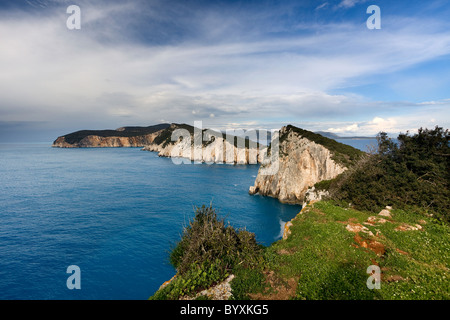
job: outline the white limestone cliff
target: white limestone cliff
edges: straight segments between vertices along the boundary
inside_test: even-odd
[[[175,141],[170,141],[165,140],[159,144],[153,143],[149,144],[142,149],[144,150],[158,152],[159,156],[164,157],[179,158],[186,159],[190,161],[210,163],[245,164],[259,164],[266,148],[265,146],[259,146],[254,142],[250,142],[250,147],[244,144],[240,145],[234,140],[234,136],[229,137],[217,135],[212,139],[203,137],[201,141],[195,143],[193,135],[186,132],[183,138],[179,138]]]
[[[303,203],[307,190],[316,183],[325,180],[333,179],[338,175],[346,170],[346,167],[336,162],[332,158],[332,152],[322,145],[303,137],[296,131],[283,127],[280,131],[279,158],[278,171],[271,175],[260,174],[264,166],[261,166],[255,181],[254,185],[249,188],[249,194],[257,194],[278,198],[281,202],[292,203]]]

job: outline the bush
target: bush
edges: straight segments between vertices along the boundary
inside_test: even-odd
[[[151,297],[152,300],[173,300],[177,299],[181,296],[189,295],[193,292],[199,291],[207,288],[221,280],[229,274],[222,274],[220,270],[220,262],[217,258],[215,261],[208,263],[204,263],[200,266],[194,265],[181,276],[176,277],[172,282],[163,289],[156,292],[154,296]]]
[[[224,220],[219,218],[211,205],[208,207],[204,206],[196,208],[195,215],[183,232],[181,239],[172,249],[169,256],[170,262],[177,270],[178,275],[172,283],[155,295],[154,299],[176,299],[180,296],[189,294],[209,287],[223,280],[233,271],[238,269],[255,267],[261,264],[263,246],[257,243],[254,234],[245,230],[236,230],[231,226],[225,224]]]
[[[191,269],[193,265],[201,266],[203,264],[219,259],[221,262],[219,267],[224,271],[231,270],[236,264],[251,264],[256,261],[259,252],[261,248],[257,243],[254,234],[244,230],[236,230],[231,225],[225,225],[224,219],[219,219],[214,208],[203,206],[196,209],[196,213],[194,218],[184,230],[181,240],[177,244],[173,249],[170,255],[170,261],[180,274],[182,274]]]
[[[319,190],[328,191],[333,183],[334,183],[336,179],[332,179],[328,180],[324,180],[317,182],[314,186],[316,190]]]
[[[378,148],[377,152],[362,159],[357,165],[341,175],[331,183],[329,189],[335,200],[351,202],[359,210],[378,211],[388,204],[400,209],[413,208],[436,216],[443,221],[450,222],[450,193],[449,189],[450,173],[450,162],[449,131],[436,126],[434,130],[419,129],[417,134],[411,136],[409,133],[399,135],[395,144],[385,133],[381,132],[378,136]]]

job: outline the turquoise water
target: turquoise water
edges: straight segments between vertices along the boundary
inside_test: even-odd
[[[160,158],[155,153],[142,151],[138,148],[57,149],[45,144],[0,144],[0,299],[147,299],[165,281],[176,273],[168,263],[168,251],[179,237],[183,227],[193,215],[193,207],[211,203],[234,227],[244,227],[255,233],[259,242],[267,245],[280,238],[283,224],[299,213],[300,207],[282,204],[275,199],[248,195],[248,189],[254,182],[258,169],[257,165],[240,166],[195,164],[175,165],[169,158]],[[65,272],[70,265],[79,265],[81,273],[81,289],[69,290],[65,284],[69,275]]]

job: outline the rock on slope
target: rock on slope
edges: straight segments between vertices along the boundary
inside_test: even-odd
[[[278,198],[281,202],[292,203],[303,203],[307,189],[319,181],[332,179],[346,170],[351,163],[363,154],[361,151],[314,133],[294,127],[289,125],[285,127],[281,128],[279,135],[279,158],[278,171],[271,175],[265,175],[261,173],[263,166],[261,166],[255,181],[254,185],[249,188],[249,194],[259,194]]]

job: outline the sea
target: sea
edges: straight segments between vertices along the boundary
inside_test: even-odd
[[[143,151],[139,148],[84,148],[68,149],[52,148],[50,143],[1,143],[0,148],[0,300],[146,300],[176,272],[168,260],[170,250],[180,238],[184,228],[194,216],[196,207],[212,205],[220,216],[232,226],[254,232],[259,243],[266,246],[281,238],[284,225],[301,210],[301,206],[284,204],[273,198],[247,194],[249,186],[253,185],[259,165],[200,164],[192,163],[176,164],[169,158],[158,157],[154,152]],[[340,141],[364,150],[367,141],[345,139]]]

